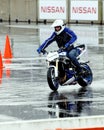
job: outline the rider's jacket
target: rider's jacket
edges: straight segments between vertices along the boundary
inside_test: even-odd
[[[45,40],[41,46],[37,49],[38,53],[41,53],[42,49],[43,50],[48,46],[54,41],[56,41],[59,48],[64,47],[68,50],[70,49],[68,48],[72,49],[73,47],[72,43],[75,42],[75,41],[77,38],[76,34],[71,30],[69,28],[65,27],[63,31],[58,35],[57,36],[56,32],[53,32],[51,36],[46,40]]]

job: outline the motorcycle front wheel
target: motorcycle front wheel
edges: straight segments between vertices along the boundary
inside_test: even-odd
[[[53,67],[52,67],[48,69],[47,74],[47,81],[49,86],[51,90],[56,91],[57,91],[59,86],[59,82],[57,78],[55,76],[55,71]]]

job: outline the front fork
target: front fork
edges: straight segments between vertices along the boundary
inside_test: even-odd
[[[58,66],[59,60],[57,58],[56,63],[56,65],[50,65],[49,61],[48,64],[48,68],[53,67],[55,72],[55,76],[57,79],[58,75]]]

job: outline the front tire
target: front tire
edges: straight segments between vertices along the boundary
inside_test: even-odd
[[[56,91],[58,90],[59,84],[58,80],[55,76],[55,71],[53,67],[52,67],[48,69],[47,74],[47,81],[49,86],[51,90]]]

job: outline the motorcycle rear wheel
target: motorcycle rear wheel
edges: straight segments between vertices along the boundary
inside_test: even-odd
[[[59,86],[59,82],[57,78],[55,76],[55,72],[53,67],[52,67],[48,69],[47,74],[47,81],[49,86],[51,90],[56,91],[57,91]]]
[[[85,70],[85,74],[83,75],[79,78],[78,79],[78,84],[83,87],[85,87],[91,84],[93,79],[93,76],[92,71],[89,66],[90,65],[84,64],[81,65],[83,69],[84,72]]]

